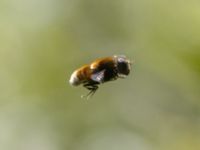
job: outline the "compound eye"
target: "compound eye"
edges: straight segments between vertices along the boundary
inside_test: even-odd
[[[119,74],[128,75],[130,71],[128,64],[123,60],[122,62],[118,62],[118,68]]]

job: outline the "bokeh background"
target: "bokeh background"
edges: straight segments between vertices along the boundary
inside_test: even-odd
[[[200,8],[200,1],[196,0],[187,1],[183,0],[158,0],[103,0],[99,1],[95,0],[0,0],[0,7],[0,116],[0,150],[7,150],[138,150],[200,150]],[[124,80],[120,79],[114,82],[103,84],[95,95],[88,101],[79,97],[89,91],[81,87],[73,88],[68,83],[69,77],[75,69],[100,57],[108,56],[122,53],[134,61],[131,74]]]

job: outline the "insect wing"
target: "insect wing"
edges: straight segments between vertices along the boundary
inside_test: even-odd
[[[101,70],[103,71],[97,72],[91,75],[91,79],[94,81],[101,83],[103,82],[105,70]]]

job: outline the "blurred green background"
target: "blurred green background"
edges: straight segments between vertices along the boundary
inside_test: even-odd
[[[134,150],[200,150],[200,144],[200,14],[200,1],[196,0],[185,1],[177,0],[170,1],[166,0],[117,0],[70,0],[0,0],[0,81],[0,150],[7,150]],[[131,73],[126,79],[122,79],[102,85],[93,98],[88,101],[79,97],[89,91],[81,87],[73,88],[68,83],[71,74],[75,69],[100,57],[108,56],[122,53],[135,62]]]

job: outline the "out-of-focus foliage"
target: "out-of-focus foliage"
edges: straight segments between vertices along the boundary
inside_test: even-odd
[[[160,1],[154,0],[103,0],[99,1],[89,0],[0,0],[0,81],[0,149],[5,150],[100,150],[161,150],[200,150],[200,41],[200,2],[196,0],[185,1],[177,0],[172,1],[164,0]],[[124,54],[134,61],[131,74],[124,80],[119,80],[102,85],[92,99],[88,100],[81,99],[80,95],[87,93],[85,89],[71,87],[68,83],[69,78],[74,69],[99,57],[108,56],[115,54]]]

